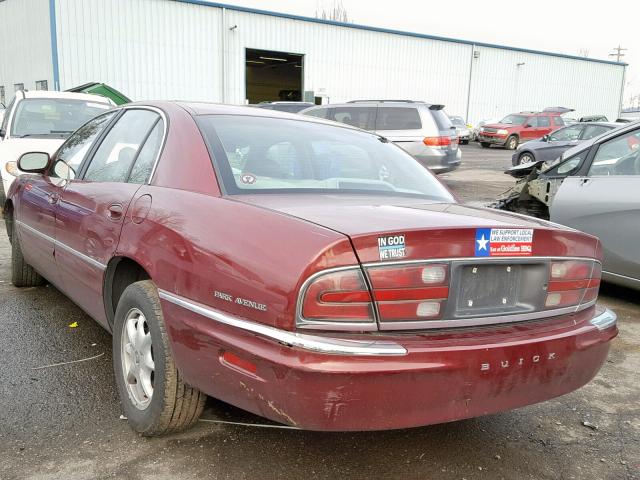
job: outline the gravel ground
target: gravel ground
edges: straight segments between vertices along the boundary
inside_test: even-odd
[[[605,286],[600,300],[619,314],[620,335],[613,343],[609,360],[595,380],[577,392],[540,404],[500,414],[441,425],[406,430],[360,433],[320,433],[211,422],[220,421],[271,424],[263,419],[210,399],[202,422],[189,432],[158,439],[143,439],[132,432],[121,418],[111,366],[111,337],[53,287],[17,289],[10,284],[10,248],[4,230],[0,229],[0,450],[0,479],[91,479],[114,478],[141,479],[207,478],[260,479],[334,478],[483,479],[640,479],[640,302],[637,292]],[[500,173],[511,164],[509,152],[496,149],[484,150],[474,144],[464,147],[463,168],[441,177],[463,201],[484,202],[510,187],[509,177]],[[88,362],[34,370],[38,366],[102,355]],[[77,329],[67,326],[78,321]]]

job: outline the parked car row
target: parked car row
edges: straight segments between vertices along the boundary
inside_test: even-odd
[[[113,335],[113,367],[123,412],[132,428],[144,435],[163,435],[195,424],[209,395],[284,424],[311,430],[371,430],[410,427],[484,415],[538,402],[575,390],[590,381],[605,362],[611,340],[617,335],[616,314],[596,304],[601,275],[602,245],[595,237],[542,220],[494,210],[461,205],[424,165],[438,157],[434,167],[447,170],[459,162],[458,135],[440,104],[371,101],[314,107],[301,116],[264,109],[195,103],[147,102],[112,108],[107,105],[63,142],[53,154],[38,145],[18,158],[19,177],[10,184],[4,209],[12,251],[12,281],[17,287],[53,283]],[[48,117],[35,108],[34,123],[17,130],[25,135],[68,135],[64,112]],[[20,114],[13,105],[8,122],[8,143]]]

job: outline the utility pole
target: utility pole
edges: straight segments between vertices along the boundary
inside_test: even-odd
[[[620,63],[622,57],[626,56],[625,55],[625,54],[621,52],[629,50],[627,48],[623,48],[619,45],[618,47],[613,48],[614,52],[609,54],[610,57],[616,57],[616,62]]]

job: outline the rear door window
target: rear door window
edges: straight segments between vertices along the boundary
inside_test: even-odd
[[[564,120],[559,116],[554,116],[553,119],[553,123],[557,126],[564,126],[565,124]]]
[[[542,117],[537,117],[537,122],[538,122],[537,126],[540,127],[546,127],[550,126],[550,118],[548,117],[540,116]]]
[[[579,139],[581,132],[582,134],[583,126],[581,125],[575,125],[561,129],[560,129],[551,134],[549,138],[551,142],[552,141],[571,141]]]
[[[376,107],[336,107],[331,109],[329,119],[367,130],[375,130]]]
[[[149,133],[159,119],[159,115],[153,111],[141,109],[132,109],[126,111],[106,135],[92,157],[84,175],[85,180],[104,182],[125,182],[136,159],[141,145],[147,138]]]
[[[162,145],[164,130],[164,123],[162,119],[159,119],[148,136],[132,168],[127,182],[141,184],[146,183],[149,179]]]
[[[378,108],[378,112],[376,122],[376,126],[375,130],[418,130],[422,128],[420,116],[416,108],[398,107],[385,107],[383,106]]]
[[[526,122],[525,127],[538,127],[538,118],[536,117],[529,117]]]

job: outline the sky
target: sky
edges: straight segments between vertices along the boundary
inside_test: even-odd
[[[600,59],[616,59],[609,56],[615,47],[621,46],[628,49],[621,61],[628,63],[624,100],[625,107],[629,105],[631,96],[635,97],[634,104],[640,103],[640,45],[637,29],[632,26],[640,16],[640,2],[633,0],[615,3],[613,8],[607,8],[593,2],[582,0],[538,0],[534,2],[483,2],[479,0],[432,1],[426,0],[401,0],[385,1],[363,0],[340,0],[353,23],[495,44],[583,56]],[[224,3],[313,17],[318,9],[324,7],[330,9],[338,0],[218,0]]]

